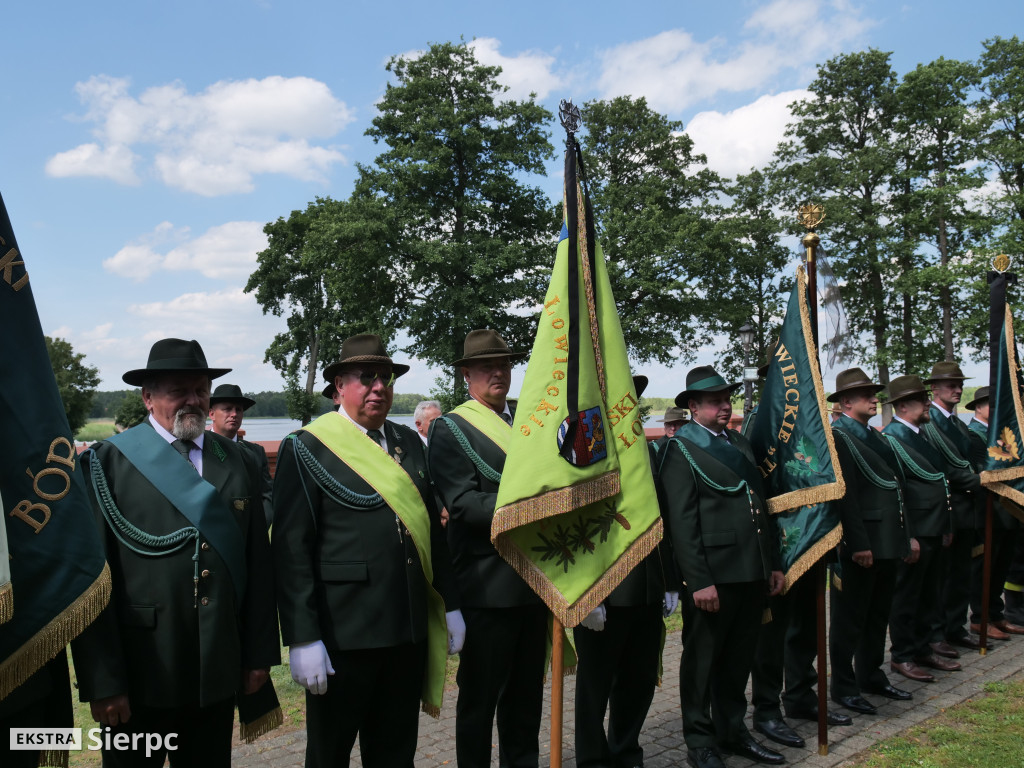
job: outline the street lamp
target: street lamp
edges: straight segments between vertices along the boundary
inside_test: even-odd
[[[757,380],[757,366],[751,366],[750,355],[755,336],[755,329],[748,320],[738,331],[744,354],[744,370],[743,374],[744,392],[744,415],[749,414],[752,408],[753,383]]]

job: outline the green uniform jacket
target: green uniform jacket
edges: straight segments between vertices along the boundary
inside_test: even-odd
[[[297,455],[293,441],[301,441],[334,481],[360,495],[375,494],[371,486],[312,435],[301,429],[281,442],[274,485],[274,522],[272,544],[277,581],[282,638],[287,646],[322,640],[328,651],[391,647],[427,639],[427,584],[415,543],[393,510],[383,502],[372,508],[350,507],[320,485]],[[453,601],[450,560],[427,472],[423,446],[417,432],[387,420],[382,428],[391,457],[401,457],[400,464],[415,484],[430,517],[430,546],[434,588],[441,594],[449,611],[458,607]],[[366,450],[378,450],[367,437]]]
[[[263,509],[267,527],[271,526],[273,517],[272,480],[269,468],[269,461],[265,450],[261,445],[238,438],[237,442],[253,453],[260,471],[261,490]]]
[[[203,478],[212,484],[237,523],[244,542],[246,586],[240,602],[224,561],[201,535],[198,555],[199,583],[193,585],[195,545],[191,539],[175,553],[159,557],[140,556],[121,543],[106,523],[95,495],[90,492],[97,523],[101,530],[113,582],[112,600],[102,614],[72,645],[81,700],[90,701],[120,694],[151,707],[205,706],[235,695],[243,670],[265,668],[280,663],[279,640],[275,609],[273,572],[260,496],[258,469],[250,453],[223,437],[207,431],[203,445]],[[151,535],[165,535],[191,525],[113,445],[104,442],[94,446],[95,458],[103,469],[115,505],[132,524]],[[132,429],[152,430],[148,420]]]
[[[682,578],[691,594],[710,585],[767,580],[771,571],[780,569],[776,523],[764,504],[761,480],[755,465],[749,442],[734,430],[728,430],[729,445],[719,438],[714,438],[700,425],[692,421],[681,427],[665,449],[659,451],[660,467],[658,476],[667,508],[667,521],[674,553]],[[745,479],[751,491],[749,498],[747,491],[729,493],[715,489],[708,481],[722,487],[736,487]],[[681,450],[680,440],[685,441],[685,446],[707,480],[693,468]]]
[[[842,551],[849,557],[855,552],[871,550],[874,559],[901,559],[909,553],[909,538],[901,502],[904,481],[895,453],[884,437],[872,428],[844,415],[831,425],[837,434],[835,444],[847,491],[843,498],[835,502],[840,511],[843,530]],[[896,483],[898,487],[887,489],[878,487],[862,467],[862,462],[875,477],[885,482]]]
[[[936,406],[930,406],[931,421],[921,429],[926,437],[935,447],[940,449],[944,446],[947,452],[970,465],[968,469],[962,467],[956,468],[960,475],[966,478],[966,473],[977,473],[972,461],[972,452],[968,427],[958,416],[947,418]],[[951,487],[951,494],[953,529],[958,530],[975,528],[975,511],[980,481],[961,489]],[[953,466],[951,462],[947,460],[947,465]]]
[[[968,425],[969,435],[972,450],[971,455],[972,464],[978,472],[983,471],[987,463],[988,450],[988,426],[974,417]],[[1000,504],[994,496],[993,501],[993,530],[1018,530],[1022,524]],[[983,531],[987,503],[986,499],[988,492],[983,490],[976,494],[976,517],[977,527]]]
[[[440,418],[432,422],[428,445],[430,475],[449,513],[447,532],[460,599],[463,606],[478,608],[501,608],[541,604],[540,599],[513,568],[499,554],[491,542],[491,525],[494,514],[498,485],[486,477],[459,444],[446,423]],[[452,419],[467,439],[472,450],[492,469],[499,473],[503,470],[506,455],[491,440],[456,413],[447,413],[446,418]]]
[[[946,483],[941,480],[930,481],[919,478],[910,468],[903,466],[903,473],[906,481],[905,508],[909,536],[939,536],[952,532],[952,519]],[[927,473],[945,473],[950,492],[979,487],[978,476],[971,472],[958,469],[947,463],[942,454],[922,434],[916,433],[904,424],[893,419],[883,430],[883,434],[895,437],[914,463]]]

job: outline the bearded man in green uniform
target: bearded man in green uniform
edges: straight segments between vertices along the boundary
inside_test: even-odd
[[[420,706],[436,717],[440,710],[447,652],[457,652],[462,643],[461,618],[453,599],[447,550],[426,467],[423,445],[415,431],[386,419],[392,405],[394,380],[410,367],[391,361],[378,335],[362,333],[343,342],[340,359],[325,369],[323,378],[334,385],[339,411],[326,413],[282,441],[275,480],[273,548],[283,640],[288,647],[292,678],[306,689],[307,767],[347,765],[358,735],[363,765],[369,768],[414,766]]]
[[[526,356],[512,351],[495,330],[471,330],[464,342],[464,356],[455,362],[467,383],[470,400],[432,422],[428,451],[431,476],[449,513],[448,537],[466,628],[466,643],[461,655],[458,676],[459,692],[456,713],[456,749],[459,768],[490,768],[493,722],[497,716],[500,763],[511,768],[536,768],[539,761],[539,733],[542,709],[548,609],[517,572],[499,554],[491,542],[491,525],[514,414],[512,404],[507,401],[512,363]]]
[[[90,702],[93,716],[117,734],[178,734],[169,754],[172,766],[229,766],[235,696],[259,691],[268,681],[269,667],[280,662],[272,568],[262,507],[258,469],[251,454],[218,435],[204,431],[212,381],[230,370],[210,368],[198,342],[171,338],[154,343],[146,367],[123,374],[128,385],[141,386],[148,420],[95,446],[82,457],[114,584],[109,606],[72,645],[81,700]],[[163,766],[167,749],[122,751],[104,749],[105,766]]]
[[[878,394],[885,386],[873,383],[859,367],[839,373],[835,392],[827,398],[841,407],[841,414],[832,424],[838,458],[848,491],[838,502],[844,535],[838,549],[839,561],[832,566],[830,651],[831,669],[831,696],[834,701],[858,713],[875,714],[875,706],[861,695],[866,692],[897,700],[909,700],[912,695],[891,685],[882,668],[890,612],[899,562],[906,557],[907,563],[915,563],[920,545],[909,538],[904,515],[904,482],[895,452],[886,439],[868,424],[877,413]]]
[[[762,483],[748,440],[727,427],[732,413],[731,395],[741,384],[729,384],[711,367],[697,367],[686,375],[686,389],[676,397],[676,406],[689,408],[691,418],[659,454],[661,462],[658,475],[667,508],[667,528],[687,592],[681,599],[684,630],[680,685],[684,734],[691,762],[698,768],[722,768],[718,748],[762,763],[781,764],[785,758],[752,738],[744,723],[747,702],[745,692],[768,595],[779,595],[784,585],[777,546],[776,523],[767,511]]]

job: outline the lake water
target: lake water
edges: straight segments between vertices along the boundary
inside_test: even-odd
[[[282,418],[255,418],[244,420],[242,428],[244,430],[246,439],[252,441],[278,442],[291,432],[301,427],[301,421]],[[391,416],[389,420],[409,427],[415,430],[413,414]],[[644,427],[660,427],[660,414],[648,418]]]

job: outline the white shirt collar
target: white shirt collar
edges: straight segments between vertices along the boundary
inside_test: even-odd
[[[942,405],[935,401],[930,404],[942,412],[947,419],[951,417],[953,414],[945,409]]]
[[[725,436],[728,441],[728,435],[724,430],[720,432],[716,432],[702,424],[698,421],[694,420],[694,423],[701,427],[717,438],[720,437]]]
[[[898,416],[894,416],[894,420],[895,420],[905,425],[909,428],[916,434],[920,434],[920,428],[917,426],[905,420]]]
[[[338,413],[345,417],[354,425],[365,434],[368,434],[368,429],[360,424],[350,417],[346,410],[343,407],[339,409]],[[388,445],[386,435],[382,425],[380,430],[382,437],[381,446],[386,453],[388,450]]]

